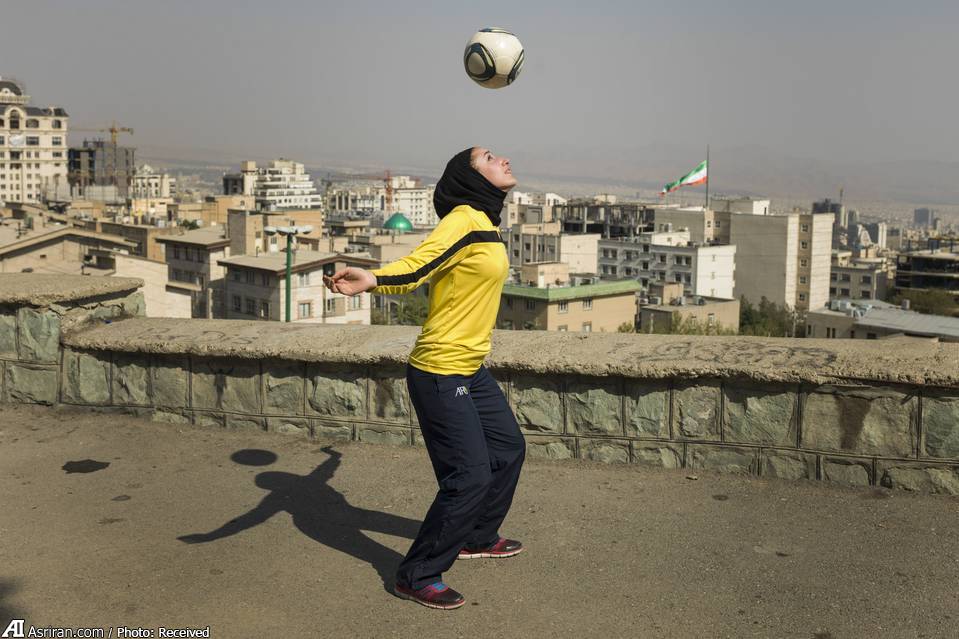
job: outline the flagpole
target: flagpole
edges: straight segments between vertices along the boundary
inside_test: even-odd
[[[707,173],[706,180],[705,203],[705,209],[709,209],[709,174],[710,170],[709,161],[709,146],[707,143],[706,156],[706,167]]]

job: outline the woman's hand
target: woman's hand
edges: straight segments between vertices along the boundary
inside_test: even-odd
[[[324,283],[330,291],[346,295],[351,296],[370,290],[375,287],[377,283],[376,278],[370,271],[356,267],[348,267],[337,272],[331,276],[323,276]]]

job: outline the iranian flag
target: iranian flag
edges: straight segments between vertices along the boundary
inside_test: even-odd
[[[708,160],[705,160],[694,169],[676,181],[666,184],[659,195],[663,196],[682,187],[688,186],[692,186],[706,183],[708,179]]]

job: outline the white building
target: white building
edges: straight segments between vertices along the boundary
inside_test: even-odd
[[[614,278],[625,277],[636,279],[646,290],[651,284],[682,283],[684,295],[729,299],[734,297],[736,270],[736,245],[703,245],[689,241],[690,231],[683,231],[644,233],[631,240],[600,240],[598,262],[601,276]]]
[[[266,210],[299,209],[323,209],[323,196],[317,191],[310,175],[306,172],[302,163],[281,159],[274,160],[266,167],[257,167],[256,162],[248,161],[241,162],[241,173],[224,175],[223,182],[225,194],[253,195],[259,208]]]
[[[25,94],[21,84],[12,80],[0,78],[0,201],[19,202],[39,202],[44,189],[56,190],[68,184],[67,134],[68,126],[68,116],[64,109],[57,107],[44,108],[29,106],[29,96]]]
[[[347,296],[329,291],[323,283],[322,276],[349,266],[375,268],[375,261],[361,257],[302,250],[295,253],[291,270],[291,320],[295,322],[333,324],[370,324],[371,299],[369,293]],[[218,260],[218,264],[226,268],[224,287],[225,319],[254,319],[285,321],[286,291],[285,285],[286,255],[282,252],[253,255],[244,255]]]
[[[390,192],[388,196],[386,186],[383,182],[362,184],[338,184],[327,191],[327,205],[332,213],[348,213],[359,212],[382,216],[385,220],[395,213],[401,213],[416,227],[434,227],[438,221],[433,203],[435,184],[423,185],[412,176],[390,176]],[[392,202],[388,201],[391,195]]]
[[[765,297],[772,302],[800,310],[822,307],[828,302],[833,213],[793,213],[782,215],[734,214],[730,216],[730,243],[736,246],[737,272],[735,286],[735,297],[745,296],[753,305]]]
[[[131,178],[130,193],[130,199],[172,198],[176,193],[176,178],[172,177],[165,173],[158,173],[149,165],[145,164],[136,168]]]

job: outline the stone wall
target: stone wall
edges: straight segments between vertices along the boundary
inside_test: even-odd
[[[143,282],[136,279],[41,275],[0,275],[0,401],[32,403],[52,405],[58,403],[62,360],[61,338],[63,333],[96,323],[144,315],[144,300],[139,288]]]
[[[530,457],[722,471],[750,475],[959,494],[959,345],[918,342],[906,349],[891,349],[888,342],[628,335],[569,335],[557,333],[497,331],[489,364],[526,435]],[[0,311],[0,352],[5,353],[2,401],[91,406],[151,416],[156,420],[223,428],[264,430],[313,438],[351,440],[397,445],[423,445],[406,389],[404,361],[419,329],[407,327],[301,326],[242,321],[130,319],[106,323],[89,319],[120,307],[122,315],[137,315],[130,293],[118,294],[113,306],[74,304],[73,313],[87,312],[86,322],[53,337],[54,329],[64,318],[50,307]]]

